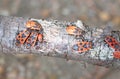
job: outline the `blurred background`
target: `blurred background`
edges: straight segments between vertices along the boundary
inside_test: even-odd
[[[40,18],[45,19],[53,19],[63,21],[69,21],[73,22],[74,21],[81,20],[85,23],[90,26],[98,27],[106,25],[112,25],[114,30],[115,29],[120,29],[120,0],[0,0],[0,15],[10,16],[29,17],[40,19]],[[115,79],[117,76],[117,79],[120,78],[120,70],[118,69],[109,69],[88,64],[81,61],[80,62],[72,61],[71,60],[67,61],[64,59],[50,57],[31,55],[17,54],[19,55],[5,55],[1,54],[0,57],[0,79]]]

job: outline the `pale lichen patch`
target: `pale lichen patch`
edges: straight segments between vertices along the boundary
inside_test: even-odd
[[[79,21],[75,22],[76,26],[85,31],[86,29],[81,20],[77,20]]]
[[[113,59],[113,54],[114,50],[113,49],[108,47],[109,46],[96,46],[94,49],[90,50],[91,54],[90,52],[90,57],[94,59],[98,59],[102,60]]]

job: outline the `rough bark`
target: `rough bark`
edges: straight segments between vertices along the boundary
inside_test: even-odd
[[[91,28],[80,21],[74,22],[62,22],[54,20],[47,20],[37,19],[18,17],[0,16],[0,51],[2,55],[2,53],[9,54],[17,54],[21,53],[28,54],[37,54],[47,56],[57,57],[64,58],[68,60],[72,60],[83,61],[97,65],[107,67],[120,67],[120,64],[119,59],[115,59],[113,56],[114,49],[113,49],[106,44],[104,40],[106,35],[111,35],[115,37],[116,39],[120,41],[120,32],[118,31],[111,31],[109,32],[104,29],[96,28]],[[43,36],[44,34],[44,42],[42,43],[40,43],[36,46],[29,49],[28,49],[23,45],[22,45],[19,47],[15,45],[15,41],[16,33],[22,30],[26,29],[25,24],[28,20],[32,20],[30,19],[38,21],[42,26],[44,31]],[[66,29],[67,25],[70,25],[68,24],[73,24],[85,31],[85,33],[83,34],[84,40],[87,40],[92,42],[93,44],[92,48],[86,52],[80,53],[79,52],[72,49],[73,45],[76,44],[77,41],[82,40],[83,40],[83,38],[77,38],[74,36],[67,34]]]

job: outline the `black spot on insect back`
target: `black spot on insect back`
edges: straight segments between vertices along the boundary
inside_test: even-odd
[[[28,41],[31,41],[30,37],[29,39],[28,37]]]
[[[81,41],[79,44],[80,45],[82,45]]]
[[[81,51],[83,51],[83,48],[80,48]]]

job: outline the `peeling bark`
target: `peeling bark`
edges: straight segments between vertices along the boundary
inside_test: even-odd
[[[117,39],[119,42],[120,40],[120,32],[118,31],[112,31],[108,32],[104,29],[96,28],[91,28],[80,21],[74,22],[62,22],[54,20],[47,20],[37,19],[18,17],[12,17],[0,16],[0,51],[1,53],[10,54],[32,54],[38,54],[46,56],[58,57],[67,59],[68,60],[72,60],[83,61],[97,65],[107,67],[119,67],[120,65],[119,59],[115,59],[113,56],[114,49],[108,46],[104,40],[106,35],[110,35]],[[44,39],[43,37],[44,42],[40,43],[34,47],[28,49],[23,45],[22,45],[19,47],[15,45],[15,43],[16,33],[22,30],[26,29],[25,24],[28,20],[35,20],[39,22],[42,26],[44,33],[43,32]],[[92,48],[86,52],[80,53],[79,52],[72,49],[73,45],[75,45],[78,41],[82,41],[80,40],[84,40],[91,41],[92,43]],[[84,31],[86,32],[82,35],[84,37],[78,38],[77,38],[74,36],[67,34],[66,29],[67,25],[70,25],[68,24],[72,24],[78,27]]]

